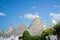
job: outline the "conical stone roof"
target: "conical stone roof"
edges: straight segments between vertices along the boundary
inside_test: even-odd
[[[13,25],[10,25],[7,31],[4,32],[3,36],[9,37],[14,34],[11,33],[14,32],[15,28],[14,29]]]
[[[12,31],[16,29],[12,26],[14,25],[10,25],[7,31],[6,32],[7,34],[12,32]]]
[[[16,31],[17,35],[22,34],[23,34],[23,32],[27,29],[23,21],[16,29]]]
[[[29,31],[31,34],[32,35],[36,35],[41,33],[44,27],[44,26],[43,22],[38,18],[40,17],[36,17],[32,22],[30,26]]]

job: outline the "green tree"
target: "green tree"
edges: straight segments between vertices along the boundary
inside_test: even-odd
[[[31,36],[31,40],[41,40],[40,36]]]
[[[57,40],[59,40],[60,30],[60,22],[58,23],[54,26],[54,31],[53,29],[54,33],[52,34],[57,35]]]
[[[60,35],[60,23],[59,23],[55,25],[54,28],[54,33]]]
[[[51,28],[49,29],[47,29],[42,32],[41,36],[41,40],[46,40],[46,36],[52,35],[53,33],[53,29]]]
[[[23,36],[19,36],[18,38],[19,40],[24,38],[21,37]]]
[[[46,40],[45,37],[49,35],[49,34],[48,30],[44,30],[41,35],[41,40]]]
[[[24,31],[23,34],[22,38],[24,39],[22,40],[30,40],[31,36],[29,32],[28,31]]]
[[[53,33],[53,29],[49,28],[51,29],[44,30],[42,33],[42,35],[46,36],[54,34]]]

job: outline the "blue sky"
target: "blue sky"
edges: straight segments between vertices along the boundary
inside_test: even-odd
[[[10,26],[8,25],[13,25],[15,28],[18,27],[18,24],[19,26],[21,22],[23,22],[27,25],[25,26],[29,26],[34,18],[37,16],[41,17],[40,18],[47,26],[50,25],[51,21],[51,20],[55,19],[53,20],[59,20],[60,18],[59,19],[60,15],[60,0],[0,0],[0,30],[5,30]]]

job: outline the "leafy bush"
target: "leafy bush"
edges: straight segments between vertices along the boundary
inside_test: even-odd
[[[21,37],[19,37],[19,39],[28,40],[41,40],[40,36],[31,36],[29,32],[28,31],[24,31],[23,34],[23,36]]]
[[[60,23],[59,23],[55,25],[54,28],[54,33],[60,35]]]
[[[28,31],[24,31],[23,34],[22,38],[24,39],[22,40],[30,40],[31,35],[30,34]]]
[[[18,40],[19,38],[19,40],[24,38],[21,37],[23,36],[19,36]]]
[[[31,40],[41,40],[40,36],[31,36]]]

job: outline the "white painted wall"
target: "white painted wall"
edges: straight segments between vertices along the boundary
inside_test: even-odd
[[[50,38],[50,40],[57,40],[56,37],[56,35],[51,35]],[[48,40],[48,36],[46,36],[46,40]]]
[[[9,38],[3,38],[1,35],[0,40],[13,40],[11,39],[15,40],[19,40],[18,37],[20,36],[15,36],[17,37],[12,36]]]

